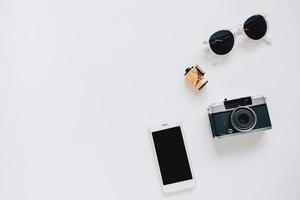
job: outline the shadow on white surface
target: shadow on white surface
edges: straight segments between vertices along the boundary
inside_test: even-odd
[[[237,48],[235,49],[240,49],[240,51],[256,51],[256,50],[265,46],[268,46],[272,44],[272,40],[270,36],[268,35],[266,35],[265,38],[262,39],[258,41],[252,40],[248,38],[245,37],[240,39],[237,43],[238,44],[235,44]]]
[[[168,193],[162,191],[162,195],[165,197],[170,197],[175,196],[182,195],[186,193],[188,193],[193,190],[195,189],[196,185],[194,187],[181,190]]]
[[[206,46],[203,50],[204,54],[203,52],[203,58],[211,63],[213,63],[211,64],[215,66],[218,65],[223,64],[229,62],[231,58],[233,53],[234,52],[231,52],[235,50],[235,48],[231,49],[233,50],[227,54],[225,55],[217,55],[213,53],[209,46]]]
[[[239,153],[243,151],[249,151],[254,148],[256,148],[258,144],[262,138],[265,133],[263,132],[252,132],[254,133],[250,133],[242,135],[232,136],[218,139],[214,140],[213,144],[216,151],[220,156],[224,156],[232,154]]]
[[[185,85],[187,92],[188,90],[190,94],[191,93],[196,96],[201,96],[205,95],[207,89],[207,85],[208,83],[209,84],[209,80],[207,84],[202,87],[200,90],[193,88],[187,80],[185,80]]]

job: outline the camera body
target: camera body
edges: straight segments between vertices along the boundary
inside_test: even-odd
[[[252,132],[264,130],[272,128],[271,122],[266,102],[266,98],[263,96],[256,96],[254,97],[245,97],[237,99],[229,100],[225,99],[224,102],[217,103],[211,104],[208,108],[208,113],[211,126],[212,132],[214,138],[219,138]]]

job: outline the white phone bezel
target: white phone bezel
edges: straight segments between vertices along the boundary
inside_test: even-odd
[[[161,187],[163,192],[168,193],[170,193],[189,189],[193,188],[195,185],[194,175],[193,172],[187,147],[184,132],[181,123],[176,121],[169,121],[167,122],[163,122],[152,124],[149,128],[149,134],[151,139],[152,147],[155,157],[157,169],[159,173]],[[192,179],[184,181],[182,181],[166,185],[163,184],[162,178],[160,170],[157,156],[155,148],[154,141],[152,136],[152,132],[163,130],[175,127],[177,127],[179,126],[181,130],[185,148],[186,150],[188,160],[192,176]]]

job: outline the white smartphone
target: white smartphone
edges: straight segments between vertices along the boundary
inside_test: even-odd
[[[185,143],[185,140],[183,132],[181,123],[173,121],[168,121],[170,122],[165,122],[154,124],[150,126],[150,133],[155,153],[160,176],[161,176],[161,182],[162,190],[167,193],[193,188],[195,185],[195,183],[188,153]]]

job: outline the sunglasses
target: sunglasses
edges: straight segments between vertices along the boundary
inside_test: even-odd
[[[211,35],[208,42],[209,46],[213,53],[219,55],[224,55],[229,53],[232,49],[234,45],[235,40],[235,36],[240,35],[242,32],[247,37],[252,40],[256,41],[260,40],[266,36],[268,26],[267,23],[265,16],[261,15],[254,15],[250,17],[244,22],[244,23],[242,27],[241,27],[235,32],[233,32],[229,30],[220,30]]]

